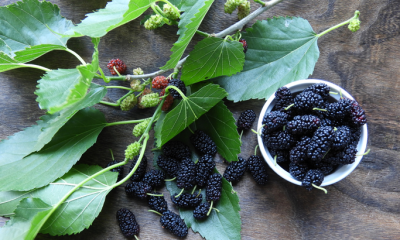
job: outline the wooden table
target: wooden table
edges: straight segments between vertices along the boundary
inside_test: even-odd
[[[343,87],[358,100],[367,113],[369,136],[368,147],[371,151],[348,177],[336,184],[327,187],[328,194],[315,190],[310,192],[284,180],[269,169],[270,181],[266,186],[257,186],[248,173],[240,183],[235,186],[241,201],[242,239],[400,239],[400,159],[399,154],[400,144],[399,129],[400,109],[398,105],[400,101],[400,1],[356,0],[295,0],[282,2],[257,18],[264,19],[275,16],[297,16],[307,19],[318,33],[351,17],[356,9],[360,10],[362,25],[358,32],[352,33],[345,26],[319,39],[320,57],[310,78],[325,79]],[[109,59],[116,57],[123,59],[131,70],[140,66],[145,72],[154,72],[168,60],[172,44],[177,40],[177,27],[167,26],[150,32],[138,25],[139,19],[112,31],[103,38],[100,45],[100,64],[104,70]],[[43,71],[28,69],[18,69],[0,74],[0,135],[3,139],[33,124],[44,112],[39,109],[34,94],[36,81],[42,77]],[[158,215],[148,212],[146,202],[130,200],[126,196],[122,185],[107,196],[103,210],[90,228],[75,236],[52,237],[40,234],[37,239],[123,239],[115,219],[115,212],[123,206],[133,210],[141,227],[140,239],[176,239],[160,227]],[[116,159],[123,159],[124,149],[131,139],[131,126],[105,128],[100,135],[98,142],[83,155],[80,163],[97,164],[104,167],[110,160],[109,147],[113,150]],[[62,15],[76,23],[83,19],[85,14],[106,6],[106,0],[49,0],[60,6]],[[214,4],[200,29],[208,33],[219,32],[235,22],[237,16],[223,13],[224,0],[217,0]],[[51,68],[73,68],[79,63],[72,55],[59,51],[54,51],[33,62]],[[115,108],[100,105],[95,106],[105,113],[108,122],[142,118],[152,114],[153,109],[122,112]],[[92,47],[89,37],[69,39],[68,46],[90,62]],[[236,118],[245,109],[254,109],[258,114],[264,103],[263,99],[236,103],[226,102]],[[243,135],[242,156],[247,157],[252,154],[257,143],[255,134],[248,132]],[[115,102],[124,92],[112,89],[105,98]],[[221,158],[216,158],[217,168],[221,173],[226,166]],[[189,231],[188,239],[201,239],[200,235]],[[0,6],[16,2],[15,0],[2,0]],[[146,154],[150,159],[152,155],[148,148]],[[252,3],[252,9],[256,9],[258,4]],[[203,38],[195,35],[195,42]],[[194,49],[192,43],[187,50]],[[168,206],[177,212],[176,207]],[[164,188],[163,193],[170,195]]]

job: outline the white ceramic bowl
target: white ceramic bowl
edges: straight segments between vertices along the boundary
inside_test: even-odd
[[[339,93],[341,91],[342,96],[350,99],[354,99],[349,93],[342,88],[330,82],[322,80],[314,79],[308,79],[304,80],[300,80],[290,83],[284,86],[290,89],[292,93],[300,92],[307,87],[313,84],[318,83],[325,83],[330,86],[331,92],[335,92]],[[301,186],[301,182],[292,177],[289,172],[284,169],[277,164],[274,163],[273,157],[265,146],[262,140],[261,136],[258,135],[258,141],[260,148],[262,154],[269,167],[280,176],[290,182]],[[325,186],[333,184],[341,180],[347,176],[355,169],[362,159],[362,155],[359,156],[356,156],[355,162],[351,164],[343,165],[339,167],[332,173],[326,176],[325,176],[324,180],[320,186]],[[258,125],[257,129],[261,129],[262,125],[262,121],[264,116],[266,112],[270,112],[275,104],[275,95],[272,95],[267,101],[264,106],[259,116]],[[361,127],[361,134],[359,142],[357,146],[358,153],[364,153],[366,149],[368,136],[367,129],[367,123]],[[331,94],[331,96],[337,100],[339,100],[340,96],[339,94],[335,95]]]

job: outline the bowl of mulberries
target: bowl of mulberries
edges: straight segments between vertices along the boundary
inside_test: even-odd
[[[258,123],[258,140],[261,152],[268,165],[279,175],[288,181],[303,187],[308,190],[317,189],[327,192],[324,187],[335,183],[346,177],[357,167],[366,151],[368,135],[367,130],[367,120],[365,112],[357,101],[344,89],[328,81],[313,79],[296,81],[279,88],[267,101],[262,109]]]

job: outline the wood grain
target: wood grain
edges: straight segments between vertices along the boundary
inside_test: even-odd
[[[335,30],[319,39],[320,57],[310,78],[326,79],[343,87],[358,100],[368,114],[369,146],[371,153],[365,156],[357,169],[345,179],[327,188],[328,194],[315,190],[311,192],[285,181],[269,169],[270,181],[266,186],[257,186],[248,173],[235,187],[240,199],[242,226],[241,239],[400,239],[400,160],[399,155],[400,103],[400,0],[294,0],[282,2],[263,14],[257,20],[278,16],[297,16],[307,19],[318,33],[351,17],[357,8],[361,13],[362,28],[354,34],[345,27]],[[104,70],[110,58],[117,57],[125,61],[129,71],[140,66],[145,72],[154,72],[168,61],[171,47],[178,37],[176,27],[167,26],[153,31],[147,31],[139,24],[140,18],[108,33],[100,42],[100,65]],[[35,94],[36,82],[44,73],[38,70],[18,69],[0,74],[0,139],[5,138],[35,123],[44,112],[38,109]],[[148,212],[146,203],[126,198],[122,185],[108,195],[102,212],[90,228],[77,235],[56,237],[40,234],[37,239],[123,239],[115,220],[115,212],[123,206],[133,210],[141,227],[140,239],[176,239],[160,227],[158,216]],[[130,126],[105,128],[100,135],[97,143],[84,154],[80,162],[104,166],[110,161],[109,148],[113,150],[116,159],[122,159],[126,145],[133,141]],[[76,23],[83,19],[85,14],[106,6],[107,0],[49,0],[60,6],[62,15]],[[216,0],[200,29],[210,33],[221,31],[236,21],[236,16],[223,13],[224,0]],[[51,68],[73,68],[80,63],[71,55],[58,50],[47,54],[33,62]],[[153,109],[122,112],[117,109],[100,105],[96,107],[105,113],[108,122],[135,119],[151,116]],[[70,40],[67,45],[89,62],[93,51],[90,39],[84,37]],[[251,109],[259,113],[265,101],[252,100],[238,103],[226,102],[236,119],[243,110]],[[248,132],[243,134],[242,156],[246,158],[252,154],[257,143],[255,134]],[[111,89],[106,97],[109,101],[115,101],[125,92]],[[220,157],[216,159],[218,171],[223,172],[226,165]],[[189,231],[188,239],[202,239],[200,235]],[[2,0],[0,6],[16,2],[15,0]],[[146,153],[150,160],[152,156],[149,148]],[[201,40],[200,36],[195,36],[194,42]],[[259,7],[252,1],[252,9]],[[192,42],[186,52],[194,48]],[[168,198],[169,194],[164,188],[163,192]],[[176,208],[170,204],[170,208],[177,212]]]

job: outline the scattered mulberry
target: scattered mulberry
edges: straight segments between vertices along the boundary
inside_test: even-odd
[[[109,171],[113,172],[117,172],[118,174],[118,178],[117,178],[119,182],[122,178],[123,174],[123,166],[119,166],[119,167],[114,168]],[[107,164],[106,168],[118,163],[119,163],[121,162],[114,160],[116,161],[112,161]]]
[[[177,184],[178,188],[183,189],[190,189],[194,187],[195,186],[196,170],[196,166],[194,162],[189,158],[185,158],[181,162],[177,177]]]
[[[169,82],[167,78],[164,76],[155,76],[157,77],[153,78],[152,83],[152,88],[158,89],[162,89],[167,87]]]
[[[175,192],[175,194],[171,196],[171,199],[174,204],[180,208],[194,208],[201,204],[202,200],[202,195],[197,196],[197,194],[183,193],[177,197],[176,198],[177,194]]]
[[[216,154],[217,150],[216,144],[214,142],[210,137],[210,136],[205,133],[204,131],[200,130],[196,130],[194,134],[190,137],[190,139],[196,150],[197,150],[202,154],[209,154],[214,156]]]
[[[290,161],[297,164],[298,163],[304,163],[308,159],[307,155],[308,145],[310,144],[311,138],[307,136],[303,136],[299,142],[290,150]]]
[[[152,187],[146,183],[142,182],[130,182],[132,183],[128,183],[125,187],[125,191],[128,196],[133,197],[137,197],[143,200],[147,199],[148,197],[147,193],[151,193],[152,189]]]
[[[236,183],[239,182],[239,181],[244,174],[247,168],[247,162],[244,158],[240,157],[238,157],[238,161],[231,161],[225,170],[223,176],[228,182]]]
[[[208,154],[206,154],[199,158],[199,160],[196,165],[196,185],[201,188],[205,187],[207,183],[207,181],[213,170],[216,164],[215,163],[213,159],[213,156]]]
[[[165,172],[167,176],[172,178],[176,177],[179,169],[179,163],[176,159],[163,155],[159,155],[157,161],[157,165]]]
[[[289,116],[285,112],[277,111],[272,111],[265,114],[262,122],[264,131],[266,133],[270,133],[275,131],[279,129],[283,129],[283,126],[288,122],[288,118]]]
[[[306,91],[308,92],[303,92],[297,95],[294,99],[294,107],[299,111],[303,112],[307,112],[309,113],[313,111],[313,108],[319,108],[323,109],[325,106],[325,102],[323,98],[318,94],[315,93],[311,91]]]
[[[152,187],[155,188],[164,186],[165,182],[164,180],[165,178],[165,173],[161,170],[153,170],[147,171],[142,180],[145,184],[146,183]]]
[[[303,90],[303,92],[310,91],[319,95],[323,98],[326,99],[329,97],[330,88],[327,84],[323,83],[317,83],[310,85],[310,86]]]
[[[130,178],[131,181],[141,181],[141,180],[144,176],[146,172],[147,164],[147,158],[144,154],[143,157],[140,163],[135,172]],[[130,171],[132,171],[136,164],[139,157],[139,155],[138,155],[136,156],[135,156],[131,164],[129,172]]]
[[[116,216],[118,223],[123,235],[128,238],[131,238],[139,234],[140,227],[136,221],[134,214],[129,210],[125,208],[122,208],[117,211]]]
[[[239,42],[242,43],[244,49],[243,50],[244,53],[248,52],[247,51],[247,41],[244,39],[240,39]]]
[[[119,59],[112,59],[108,62],[107,67],[112,75],[117,75],[117,73],[114,68],[115,67],[117,71],[121,74],[124,74],[126,72],[127,68],[126,64],[121,60]]]
[[[253,155],[247,160],[248,164],[248,168],[250,172],[257,184],[261,185],[265,185],[268,179],[268,175],[264,164],[260,156]]]
[[[170,141],[168,142],[162,146],[162,150],[165,156],[174,158],[178,160],[181,160],[185,158],[190,158],[191,156],[190,148],[185,144],[183,142],[177,141]]]
[[[305,176],[302,181],[302,186],[303,186],[308,190],[312,190],[313,187],[312,184],[319,186],[321,185],[324,179],[324,175],[320,170],[316,169],[310,169]]]
[[[338,149],[344,148],[345,147],[350,143],[351,139],[351,132],[349,127],[347,126],[339,126],[334,133],[334,139],[333,137],[332,147]]]
[[[321,127],[316,130],[312,138],[308,147],[307,154],[308,158],[309,158],[313,161],[320,161],[324,156],[331,146],[334,135],[334,131],[333,127],[329,126],[325,126],[327,127]]]
[[[198,206],[197,206],[193,212],[193,214],[194,218],[198,220],[202,220],[206,218],[207,218],[207,214],[210,208],[211,207],[209,202],[205,202],[203,203],[202,203]]]
[[[249,130],[254,122],[256,118],[256,114],[253,110],[249,109],[241,113],[237,121],[237,126],[238,130]]]
[[[148,199],[148,204],[150,208],[150,209],[154,210],[162,214],[166,211],[168,210],[168,206],[167,202],[164,197],[165,196],[152,196],[150,195]]]
[[[293,118],[293,120],[289,121],[286,126],[286,130],[290,133],[299,135],[303,135],[312,134],[320,125],[320,119],[317,117],[313,115],[298,115]]]
[[[186,87],[184,83],[184,82],[179,79],[171,79],[168,84],[168,86],[174,86],[178,88],[185,96],[186,94]],[[172,95],[174,99],[182,99],[182,97],[177,90],[173,89],[174,88],[169,88],[168,90],[171,95]]]
[[[306,174],[309,169],[309,167],[305,164],[297,164],[293,162],[291,162],[289,166],[289,172],[291,175],[292,176],[299,181],[302,181]]]
[[[221,195],[222,187],[222,178],[221,174],[217,173],[213,173],[208,180],[206,190],[206,200],[208,201],[212,201],[216,202],[220,199]]]
[[[169,211],[165,211],[160,219],[160,222],[163,228],[167,229],[169,231],[173,234],[179,237],[185,237],[188,233],[188,228],[184,222],[180,217],[180,216],[168,210]]]
[[[265,134],[263,129],[262,137],[265,145],[269,148],[271,148],[277,150],[281,150],[290,149],[296,144],[296,140],[294,136],[288,132],[286,131],[279,131],[273,132],[269,134]]]

